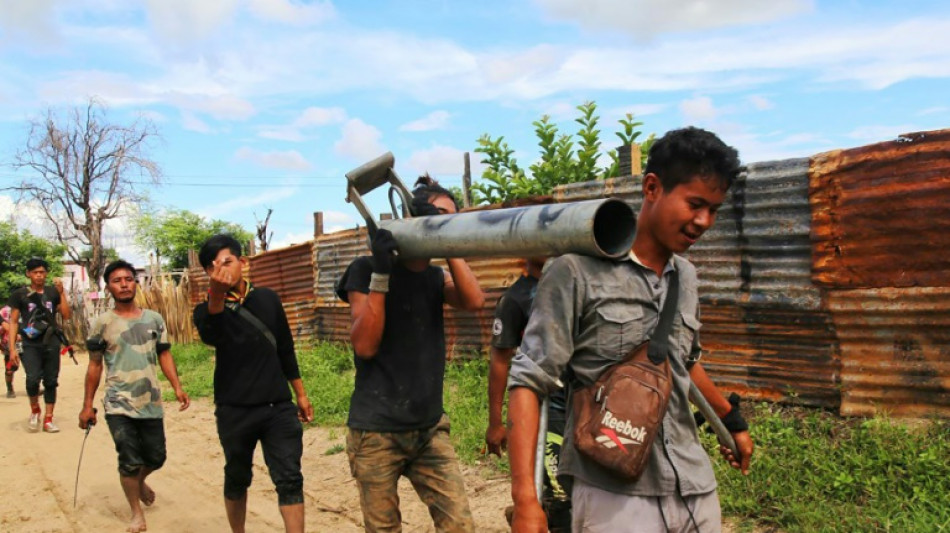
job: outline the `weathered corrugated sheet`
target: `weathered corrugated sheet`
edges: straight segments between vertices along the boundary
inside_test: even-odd
[[[915,288],[889,288],[837,291],[829,291],[828,302],[834,318],[842,355],[842,415],[866,415],[883,411],[899,416],[925,417],[932,415],[950,417],[950,287],[919,287]]]
[[[357,257],[370,254],[367,244],[367,235],[365,227],[360,227],[321,235],[316,238],[314,249],[314,263],[317,267],[316,280],[316,286],[317,306],[345,305],[334,293],[335,284],[340,278],[349,264]]]
[[[292,331],[297,339],[309,335],[313,328],[312,323],[314,305],[313,282],[314,270],[312,263],[312,240],[304,243],[265,252],[249,258],[249,277],[254,285],[271,288],[280,296]]]
[[[833,329],[828,313],[773,306],[726,305],[721,303],[701,305],[702,328],[701,339],[704,350],[703,367],[724,390],[737,392],[744,397],[784,401],[791,400],[806,405],[834,408],[839,404],[840,397],[838,389],[840,366]]]
[[[812,239],[814,246],[813,279],[817,285],[834,288],[909,287],[915,286],[950,287],[950,203],[950,129],[928,132],[907,134],[894,141],[852,149],[827,152],[813,157],[810,172],[810,193],[813,212]]]
[[[741,256],[741,268],[736,279],[741,280],[742,303],[808,310],[820,310],[821,299],[820,292],[811,282],[811,249],[810,234],[811,212],[808,194],[809,181],[808,172],[810,161],[806,158],[750,164],[744,179],[734,187],[735,210],[739,213],[737,219]]]

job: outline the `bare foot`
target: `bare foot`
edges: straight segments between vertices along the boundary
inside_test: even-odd
[[[145,532],[147,528],[145,519],[144,514],[133,515],[132,520],[131,520],[127,529],[127,532],[134,533],[138,533]]]
[[[155,492],[145,483],[143,482],[140,488],[140,501],[147,506],[150,506],[154,503],[156,496]],[[143,521],[144,524],[144,518]]]

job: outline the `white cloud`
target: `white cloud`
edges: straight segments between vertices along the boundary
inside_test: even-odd
[[[261,167],[292,171],[306,171],[311,169],[311,164],[298,152],[294,150],[265,152],[247,147],[242,147],[236,151],[235,156],[237,159],[250,162]]]
[[[750,95],[747,99],[752,106],[757,110],[761,111],[768,110],[774,108],[774,103],[770,100],[760,95]]]
[[[225,214],[235,211],[244,210],[248,208],[259,207],[266,205],[272,205],[282,200],[293,197],[299,193],[299,188],[292,185],[267,189],[262,192],[257,192],[224,200],[219,202],[206,204],[207,205],[196,212],[205,218],[218,218]]]
[[[263,127],[259,133],[260,137],[290,141],[303,141],[306,137],[303,130],[344,122],[347,117],[346,111],[339,107],[307,107],[290,125],[270,126]]]
[[[416,174],[420,175],[427,172],[435,177],[446,175],[461,177],[464,170],[464,152],[456,148],[442,145],[435,145],[430,148],[413,152],[410,156],[407,164]]]
[[[205,94],[188,94],[176,93],[171,96],[171,101],[182,109],[205,114],[219,120],[234,120],[243,121],[253,116],[256,112],[253,104],[247,100],[232,94],[219,94],[215,95]]]
[[[362,161],[370,160],[383,154],[386,150],[380,139],[382,135],[379,129],[355,118],[347,121],[342,128],[341,137],[334,145],[334,152],[339,155]]]
[[[254,15],[260,18],[285,24],[301,26],[319,23],[334,18],[336,13],[332,3],[328,1],[316,2],[304,4],[287,0],[248,0],[248,9]]]
[[[57,6],[63,4],[63,0],[33,0],[29,1],[15,0],[0,0],[0,44],[14,44],[25,41],[30,43],[31,47],[38,45],[45,48],[60,41],[61,35],[54,22],[54,11]]]
[[[399,127],[399,131],[420,132],[438,130],[444,129],[448,125],[448,121],[451,115],[448,111],[442,110],[438,110],[430,113],[424,117],[404,124]]]
[[[186,44],[191,41],[203,39],[213,34],[219,27],[230,23],[237,8],[238,0],[204,0],[197,2],[190,0],[147,0],[147,13],[150,21],[157,32],[176,44]]]
[[[302,128],[315,127],[341,123],[345,121],[347,117],[346,111],[340,107],[307,107],[293,123],[295,127]]]
[[[678,32],[682,33],[713,28],[766,23],[810,11],[813,7],[813,0],[777,0],[766,2],[755,0],[718,0],[714,2],[702,0],[587,0],[581,3],[574,0],[534,0],[554,18],[575,21],[584,27],[592,30],[611,29],[629,33],[638,37],[647,38],[663,33]]]
[[[185,110],[182,114],[182,126],[185,130],[199,132],[197,133],[208,134],[212,132],[212,128],[206,123],[197,117],[192,113]]]
[[[269,250],[273,250],[288,247],[295,244],[301,244],[313,240],[313,235],[305,232],[287,232],[275,240],[269,243]]]
[[[700,96],[691,99],[683,100],[679,105],[679,109],[687,123],[705,123],[716,118],[718,112],[712,102],[711,98],[704,96]]]
[[[950,112],[950,107],[942,106],[936,106],[921,110],[916,115],[921,116],[933,114],[944,114]]]

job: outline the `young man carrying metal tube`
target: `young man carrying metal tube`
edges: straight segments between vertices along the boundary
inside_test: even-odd
[[[657,323],[673,275],[679,280],[677,309],[669,339],[673,390],[645,469],[635,481],[627,481],[577,452],[573,444],[573,414],[570,407],[559,471],[571,491],[573,531],[594,532],[720,532],[721,516],[715,478],[707,454],[700,444],[687,398],[692,380],[734,437],[740,456],[722,447],[720,451],[731,465],[747,474],[754,446],[737,407],[721,395],[700,364],[698,285],[694,265],[677,255],[686,251],[710,228],[739,169],[738,154],[712,133],[692,127],[666,133],[651,149],[642,184],[644,202],[637,220],[636,236],[629,256],[619,261],[567,254],[551,261],[538,288],[533,311],[518,353],[513,359],[509,382],[509,454],[512,468],[513,532],[546,532],[545,516],[534,492],[533,471],[539,399],[562,385],[559,378],[567,367],[572,371],[572,388],[590,385],[605,370],[617,364],[635,347],[646,341]]]
[[[351,263],[337,285],[337,296],[350,304],[352,321],[350,336],[355,355],[356,379],[348,417],[347,452],[352,474],[358,486],[365,531],[399,532],[402,527],[396,483],[402,475],[408,478],[431,514],[437,532],[473,532],[474,525],[458,461],[449,436],[450,424],[443,408],[443,385],[446,355],[442,304],[465,310],[477,310],[484,304],[484,296],[473,273],[464,259],[448,258],[449,272],[430,264],[430,259],[399,260],[398,245],[390,232],[380,228],[372,238],[372,257],[360,257]],[[413,191],[412,210],[413,217],[455,213],[458,207],[451,193],[424,176]]]

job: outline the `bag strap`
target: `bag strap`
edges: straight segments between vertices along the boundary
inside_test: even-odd
[[[668,357],[669,349],[669,337],[676,312],[678,304],[678,292],[679,276],[678,271],[674,271],[674,274],[670,280],[663,308],[660,315],[659,321],[651,337],[648,349],[648,359],[655,364],[659,365]]]
[[[229,302],[225,305],[238,313],[237,314],[259,330],[267,339],[276,351],[277,347],[277,343],[273,334],[265,324],[243,306],[235,302]]]

